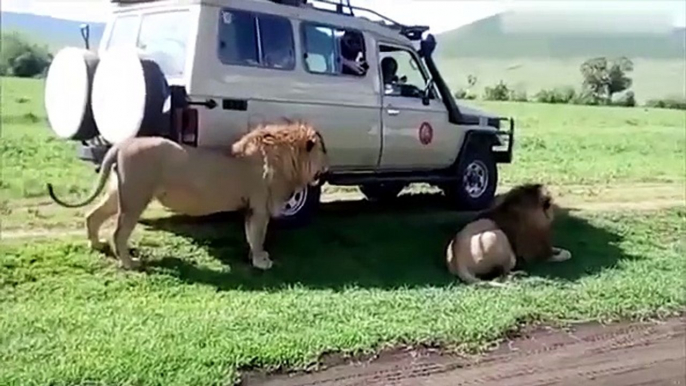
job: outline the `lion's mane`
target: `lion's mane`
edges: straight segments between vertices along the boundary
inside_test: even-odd
[[[527,183],[515,187],[496,199],[494,205],[479,215],[477,219],[490,219],[500,228],[507,237],[516,256],[523,258],[527,261],[535,259],[545,259],[553,254],[552,240],[553,202],[552,195],[544,185],[539,183]]]
[[[247,157],[258,156],[263,164],[264,168],[264,177],[268,180],[272,180],[276,177],[281,177],[285,180],[301,183],[310,178],[311,169],[319,165],[311,165],[312,157],[308,153],[319,144],[323,153],[326,154],[326,147],[320,134],[307,122],[300,120],[290,120],[283,117],[282,122],[276,122],[258,125],[233,144],[231,150],[233,156],[240,157]]]

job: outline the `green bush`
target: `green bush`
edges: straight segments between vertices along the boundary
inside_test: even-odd
[[[646,107],[660,108],[671,109],[686,110],[686,98],[667,98],[665,99],[655,99],[647,101],[645,104]]]
[[[0,74],[21,77],[35,77],[44,74],[51,62],[52,58],[47,49],[30,42],[28,38],[17,32],[2,33],[2,46],[0,50]]]
[[[593,106],[600,105],[602,101],[601,99],[597,98],[595,94],[591,90],[585,89],[580,90],[576,95],[570,103],[578,105],[584,105]]]
[[[627,91],[621,95],[616,99],[611,102],[611,104],[615,106],[628,107],[635,107],[636,105],[635,95],[633,91]]]
[[[484,92],[484,100],[493,101],[506,101],[510,100],[511,91],[505,83],[501,80],[499,83],[492,87],[485,87]]]
[[[521,102],[528,102],[529,100],[527,93],[523,90],[519,90],[515,91],[516,90],[511,90],[510,92],[509,99],[510,101]]]
[[[553,89],[545,89],[538,92],[534,97],[535,101],[541,103],[560,104],[564,104],[573,103],[578,100],[578,95],[574,88],[570,86],[566,86],[564,87],[557,87]]]

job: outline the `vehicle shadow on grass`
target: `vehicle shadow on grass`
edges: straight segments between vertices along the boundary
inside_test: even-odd
[[[152,273],[172,275],[185,282],[211,285],[220,290],[242,289],[265,290],[282,288],[291,285],[322,289],[341,289],[351,286],[366,288],[409,288],[427,286],[446,286],[459,281],[447,272],[444,261],[445,249],[451,237],[473,217],[475,213],[460,213],[446,209],[441,195],[419,194],[411,196],[402,196],[390,203],[382,205],[366,201],[324,202],[310,226],[299,229],[281,229],[270,227],[267,238],[266,247],[275,263],[270,271],[260,271],[250,266],[244,232],[242,216],[237,214],[197,218],[178,216],[140,221],[156,230],[162,230],[191,239],[195,245],[206,249],[209,255],[221,261],[227,269],[218,270],[180,256],[166,256],[146,262],[147,270]],[[627,258],[617,246],[621,238],[607,230],[595,227],[585,220],[560,210],[556,222],[556,244],[571,251],[574,259],[561,263],[541,263],[526,267],[529,275],[555,280],[570,281],[614,266],[618,260]]]

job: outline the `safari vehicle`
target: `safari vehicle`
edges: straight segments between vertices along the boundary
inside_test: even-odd
[[[405,26],[374,11],[329,0],[208,0],[112,0],[112,11],[97,52],[89,50],[87,25],[81,29],[87,49],[69,47],[56,54],[46,80],[46,110],[53,131],[61,138],[81,142],[79,158],[98,164],[109,146],[131,136],[160,135],[194,147],[227,147],[254,124],[283,117],[306,119],[321,131],[327,146],[332,168],[324,180],[332,185],[357,185],[369,200],[393,199],[409,183],[428,183],[440,188],[459,209],[476,210],[486,207],[493,198],[498,180],[497,164],[512,161],[514,121],[455,102],[432,57],[437,42],[424,26]],[[321,186],[295,192],[277,220],[300,224],[309,219],[320,199]]]

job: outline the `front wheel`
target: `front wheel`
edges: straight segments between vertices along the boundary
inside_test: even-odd
[[[321,186],[312,187],[314,186],[308,186],[293,193],[289,199],[282,208],[280,214],[273,220],[277,225],[289,228],[295,228],[304,226],[309,224],[320,202],[321,190]]]
[[[445,184],[441,187],[448,199],[456,206],[460,209],[472,211],[477,211],[485,209],[492,203],[498,183],[498,170],[491,151],[484,146],[474,144],[467,147],[455,171],[457,175],[457,180]]]

